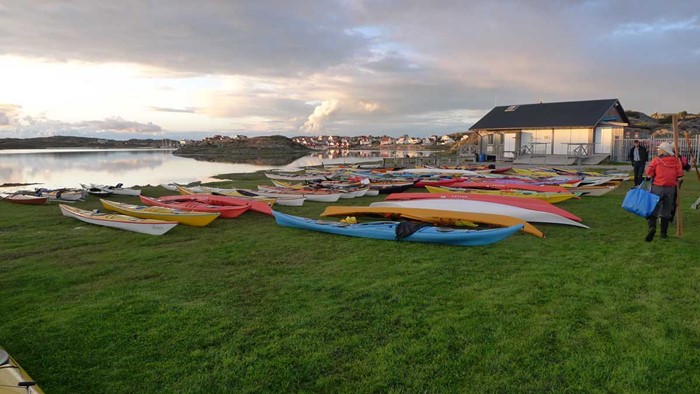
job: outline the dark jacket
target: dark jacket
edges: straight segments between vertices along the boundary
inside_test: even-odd
[[[643,162],[647,162],[648,160],[648,153],[646,148],[640,144],[639,147],[639,153],[640,161]],[[635,147],[632,147],[629,152],[628,159],[631,162],[633,162],[634,155],[634,151]]]

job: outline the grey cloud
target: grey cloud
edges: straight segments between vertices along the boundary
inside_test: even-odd
[[[5,53],[55,59],[74,59],[99,62],[109,61],[142,63],[182,71],[210,73],[273,75],[293,75],[313,72],[345,61],[363,48],[365,39],[359,35],[346,33],[349,23],[338,3],[331,1],[259,1],[153,1],[96,2],[89,0],[67,2],[10,0],[5,4],[7,11],[0,14],[0,25],[9,33],[0,35],[0,45]]]
[[[296,131],[314,114],[316,103],[337,99],[342,109],[323,119],[324,130],[348,133],[466,128],[469,120],[452,115],[467,110],[471,114],[488,111],[495,105],[617,97],[626,108],[648,112],[688,110],[693,113],[694,93],[700,90],[700,79],[696,78],[700,53],[697,37],[700,4],[694,0],[657,2],[622,0],[539,0],[439,1],[431,3],[422,0],[388,1],[183,1],[69,2],[9,0],[0,11],[0,44],[4,53],[66,60],[134,62],[162,67],[173,73],[215,73],[240,75],[280,82],[269,90],[250,86],[234,92],[220,91],[210,108],[197,108],[195,112],[218,117],[265,117],[268,127]],[[347,111],[344,104],[363,101],[379,105],[378,111]],[[155,111],[186,112],[190,109],[154,107]]]

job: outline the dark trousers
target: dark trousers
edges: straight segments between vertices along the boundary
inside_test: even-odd
[[[634,181],[636,187],[638,185],[643,181],[644,177],[645,162],[641,161],[634,161],[633,163],[634,177]]]
[[[657,195],[661,198],[655,209],[650,217],[656,220],[659,216],[663,219],[671,220],[675,209],[676,186],[661,186],[653,185],[651,189],[652,193]]]

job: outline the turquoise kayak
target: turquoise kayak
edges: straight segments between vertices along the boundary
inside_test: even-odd
[[[397,240],[397,228],[401,222],[391,221],[383,221],[354,224],[305,218],[281,213],[273,210],[273,215],[278,225],[288,227],[348,236],[386,240]],[[523,225],[519,224],[510,227],[484,230],[470,230],[435,227],[429,226],[420,228],[413,233],[401,239],[403,241],[433,243],[464,246],[477,246],[486,245],[498,242],[521,230]]]

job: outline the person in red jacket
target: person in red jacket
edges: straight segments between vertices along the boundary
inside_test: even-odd
[[[683,175],[683,169],[680,160],[674,156],[673,146],[668,141],[660,144],[657,150],[658,156],[651,161],[646,171],[646,176],[653,179],[651,192],[659,196],[660,200],[653,212],[648,218],[648,233],[644,241],[651,242],[656,232],[656,225],[658,217],[661,216],[661,237],[666,238],[670,220],[675,209],[676,188]]]

